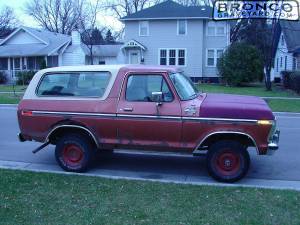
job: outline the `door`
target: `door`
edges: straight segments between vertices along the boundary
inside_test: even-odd
[[[138,146],[144,148],[161,148],[165,149],[170,148],[179,148],[181,140],[181,128],[182,124],[181,117],[181,110],[180,103],[173,91],[164,74],[128,74],[123,85],[123,86],[117,111],[118,123],[118,136],[119,144]],[[161,104],[152,101],[152,92],[162,92],[163,96]]]
[[[129,54],[129,63],[132,64],[140,64],[140,52],[138,51],[130,51]]]

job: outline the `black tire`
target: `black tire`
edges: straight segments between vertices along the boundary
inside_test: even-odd
[[[55,154],[56,160],[60,167],[66,171],[71,172],[82,172],[86,171],[89,167],[93,158],[94,152],[93,146],[89,139],[83,135],[77,134],[69,134],[64,136],[57,142],[55,150]]]
[[[249,169],[250,164],[250,160],[249,153],[243,145],[236,141],[218,141],[210,146],[207,155],[207,168],[209,173],[212,177],[218,181],[223,182],[230,183],[235,182],[243,178],[247,173]]]

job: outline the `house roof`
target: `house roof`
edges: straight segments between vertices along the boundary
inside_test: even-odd
[[[132,20],[138,20],[145,19],[149,20],[158,19],[175,19],[182,18],[186,19],[190,18],[191,19],[202,18],[207,19],[212,17],[212,7],[208,6],[184,6],[175,2],[169,0],[153,6],[142,10],[127,16],[121,18],[121,21]]]
[[[284,20],[280,21],[280,26],[284,36],[287,46],[289,52],[293,52],[300,48],[300,21],[289,21]]]
[[[53,55],[57,54],[60,48],[61,48],[71,41],[71,37],[67,35],[55,33],[41,29],[27,27],[22,26],[17,29],[11,34],[0,42],[0,56],[4,57],[23,56],[36,56],[49,55]],[[7,44],[5,43],[21,31],[26,32],[38,40],[41,43],[17,44]]]
[[[117,57],[118,53],[119,53],[120,49],[123,44],[111,44],[109,45],[93,45],[92,49],[93,51],[93,56],[106,57]],[[91,55],[90,54],[90,51],[88,47],[84,44],[80,44],[82,45],[70,45],[66,50],[66,52],[72,52],[75,50],[80,47],[87,56]]]

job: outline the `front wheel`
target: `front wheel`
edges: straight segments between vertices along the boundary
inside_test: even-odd
[[[59,140],[56,146],[55,152],[55,156],[58,163],[64,170],[71,172],[83,172],[88,169],[89,166],[92,159],[92,155],[93,151],[92,145],[88,139],[85,136],[77,134],[71,134],[63,137]]]
[[[239,180],[244,177],[247,173],[249,168],[250,162],[250,158],[248,153],[245,147],[238,142],[234,141],[219,141],[213,144],[212,144],[208,151],[207,156],[207,168],[210,175],[215,179],[219,181],[224,182],[231,183]]]

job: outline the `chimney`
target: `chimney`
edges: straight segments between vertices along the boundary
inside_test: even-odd
[[[73,45],[80,45],[81,43],[81,37],[80,33],[76,30],[75,30],[71,32],[72,44]]]

